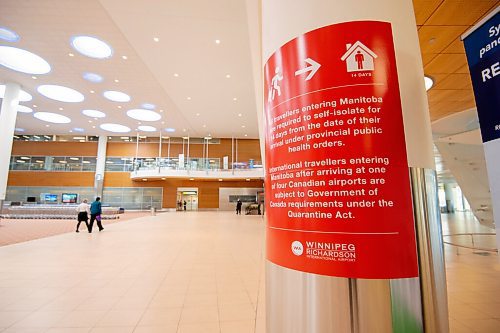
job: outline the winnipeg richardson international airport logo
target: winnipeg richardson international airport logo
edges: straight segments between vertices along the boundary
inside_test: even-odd
[[[334,243],[310,241],[306,241],[305,245],[299,241],[292,241],[291,248],[292,253],[296,256],[300,256],[305,253],[306,257],[311,259],[348,262],[356,262],[356,246],[351,243]]]
[[[294,255],[299,256],[301,256],[303,253],[304,248],[302,243],[299,241],[293,241],[291,245],[291,249]]]

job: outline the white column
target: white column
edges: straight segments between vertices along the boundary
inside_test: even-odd
[[[20,85],[15,83],[6,83],[5,94],[2,102],[0,116],[0,132],[2,136],[0,143],[0,204],[2,204],[6,197],[7,184],[9,172],[9,167],[16,121],[17,109],[19,103]]]
[[[446,300],[433,298],[437,285],[445,294],[444,273],[442,253],[434,257],[432,253],[420,253],[419,258],[432,264],[431,274],[439,275],[432,284],[420,286],[418,278],[391,280],[350,279],[311,274],[286,268],[268,261],[266,265],[266,308],[267,332],[277,333],[294,332],[320,333],[325,332],[401,332],[400,320],[416,324],[417,331],[424,332],[424,327],[418,327],[421,316],[420,298],[431,307],[422,309],[425,314],[425,332],[448,332]],[[435,168],[432,151],[432,140],[426,94],[423,82],[424,77],[412,0],[364,0],[356,1],[324,0],[262,0],[262,67],[273,53],[289,41],[312,30],[338,23],[364,20],[390,22],[392,27],[405,133],[408,167],[431,170]],[[418,302],[412,304],[406,301],[408,294]],[[421,274],[425,275],[428,271],[420,266]],[[322,44],[325,49],[331,46]],[[404,309],[398,305],[409,306]],[[437,303],[442,309],[435,308]],[[429,240],[418,240],[425,243]],[[429,296],[432,301],[427,303]]]
[[[99,136],[98,145],[95,178],[95,190],[96,196],[102,197],[103,193],[103,185],[105,172],[106,160],[106,153],[108,136],[104,135]]]

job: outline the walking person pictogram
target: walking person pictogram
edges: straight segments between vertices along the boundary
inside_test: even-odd
[[[283,76],[280,71],[280,70],[278,66],[275,70],[275,74],[271,81],[271,86],[269,90],[269,92],[268,101],[271,102],[275,97],[275,93],[277,92],[279,97],[280,95],[281,97],[281,89],[279,85],[279,81],[283,80]]]

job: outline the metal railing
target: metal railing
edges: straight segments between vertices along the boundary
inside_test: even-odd
[[[457,234],[453,234],[443,235],[443,239],[444,237],[466,236],[470,236],[470,238],[471,246],[460,244],[458,244],[454,242],[445,241],[443,240],[443,243],[452,246],[456,247],[456,254],[459,255],[459,248],[463,248],[485,252],[489,252],[498,254],[498,249],[494,248],[488,248],[484,247],[476,246],[476,242],[474,238],[474,236],[494,236],[497,234],[495,233],[455,233]]]

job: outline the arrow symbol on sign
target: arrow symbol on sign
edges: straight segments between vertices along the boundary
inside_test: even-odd
[[[305,59],[305,60],[310,66],[304,68],[296,71],[295,74],[295,76],[297,76],[307,72],[310,71],[310,72],[306,78],[306,81],[311,79],[315,74],[321,66],[318,62],[315,61],[310,58]]]

